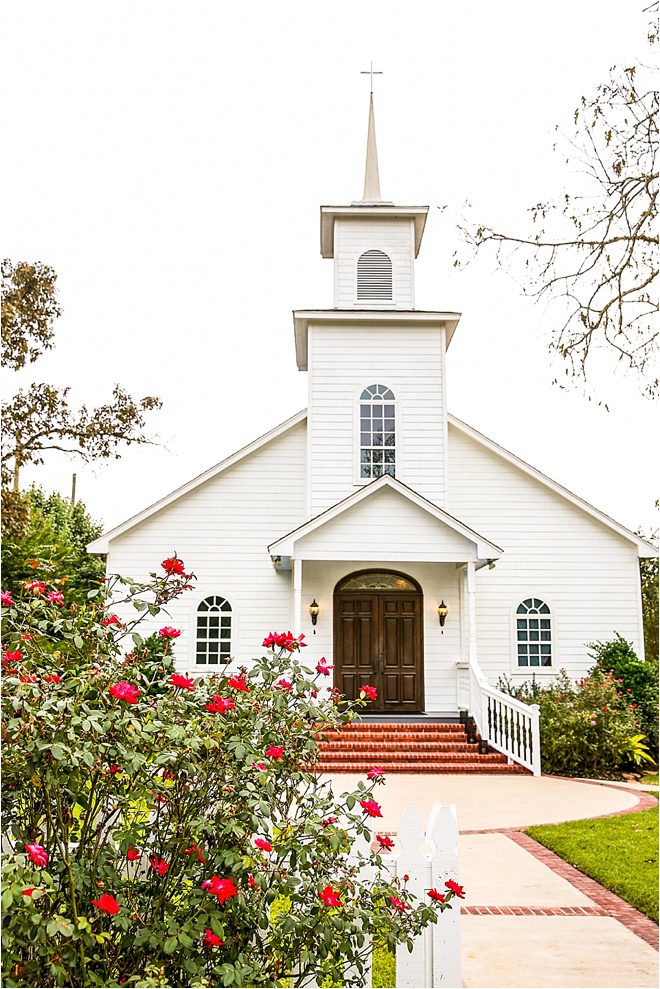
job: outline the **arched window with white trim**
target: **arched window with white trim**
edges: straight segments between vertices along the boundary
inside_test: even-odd
[[[196,615],[196,639],[195,662],[196,666],[217,666],[227,664],[231,657],[232,612],[231,606],[225,598],[217,595],[207,597],[199,604]]]
[[[392,262],[389,256],[380,250],[372,249],[362,254],[357,260],[357,300],[392,301]]]
[[[552,667],[552,641],[551,612],[548,604],[535,596],[522,601],[518,606],[516,612],[517,666],[522,669]]]
[[[381,384],[373,384],[364,389],[360,397],[360,479],[376,479],[384,474],[395,476],[395,396],[391,389]]]

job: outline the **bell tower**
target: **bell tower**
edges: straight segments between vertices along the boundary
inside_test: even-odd
[[[428,206],[397,206],[381,197],[372,92],[370,96],[364,189],[362,199],[345,206],[321,206],[321,255],[334,260],[334,308],[293,312],[298,368],[309,372],[307,476],[308,516],[317,515],[383,474],[390,474],[442,508],[446,502],[447,418],[445,404],[445,351],[460,317],[457,313],[419,311],[414,306],[414,265],[421,246]]]

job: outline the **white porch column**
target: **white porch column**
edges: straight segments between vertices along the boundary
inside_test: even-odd
[[[293,622],[292,635],[297,636],[301,633],[302,615],[302,560],[297,558],[292,559],[293,581]]]
[[[466,582],[468,617],[468,652],[470,662],[476,662],[477,658],[476,608],[476,600],[475,593],[476,589],[475,574],[475,563],[469,561],[466,565]]]

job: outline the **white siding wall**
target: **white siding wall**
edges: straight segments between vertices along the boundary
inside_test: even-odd
[[[389,326],[340,325],[335,328],[311,323],[309,330],[310,361],[309,445],[310,493],[309,514],[314,517],[354,491],[359,481],[359,397],[363,388],[374,383],[384,383],[394,391],[397,405],[396,477],[442,508],[445,500],[444,457],[445,418],[443,360],[443,331],[437,328],[412,326],[406,329]]]
[[[555,656],[551,676],[563,667],[576,679],[594,664],[587,655],[586,642],[611,639],[616,631],[632,642],[640,657],[643,653],[640,631],[641,605],[638,588],[638,562],[634,546],[565,500],[450,425],[449,430],[449,511],[506,550],[493,571],[485,568],[477,573],[477,626],[479,662],[493,686],[500,674],[518,674],[514,633],[514,610],[523,599],[534,595],[546,601],[552,609]],[[524,679],[531,677],[531,669],[519,675]]]
[[[149,572],[160,571],[160,562],[175,550],[197,577],[194,589],[167,607],[171,617],[151,620],[149,632],[169,623],[184,630],[174,647],[180,669],[195,668],[191,636],[197,604],[205,597],[216,593],[231,602],[236,632],[232,641],[232,654],[240,663],[260,654],[263,637],[269,630],[289,627],[291,612],[290,575],[278,574],[271,565],[267,545],[305,521],[305,423],[299,424],[246,458],[154,515],[111,543],[107,571],[147,580]]]
[[[321,656],[333,663],[333,593],[337,582],[354,571],[365,569],[392,569],[403,572],[417,580],[424,594],[424,654],[425,676],[425,709],[427,713],[457,713],[456,664],[461,658],[462,643],[461,639],[459,573],[453,564],[416,563],[405,566],[398,560],[366,560],[346,563],[339,561],[304,561],[303,566],[303,629],[310,647],[303,651],[303,660],[313,667]],[[314,597],[321,607],[314,636],[306,607]],[[443,634],[439,625],[437,607],[443,597],[450,609]]]
[[[408,310],[414,308],[414,220],[406,218],[384,218],[360,219],[339,218],[335,220],[334,245],[335,307],[343,309],[383,308]],[[357,299],[357,260],[365,252],[373,249],[380,250],[387,254],[392,262],[393,289],[391,302],[373,303]]]
[[[383,488],[320,528],[296,541],[295,552],[303,559],[325,560],[339,556],[346,561],[360,560],[367,556],[375,560],[452,562],[474,556],[475,546],[464,537],[441,523],[397,492]]]

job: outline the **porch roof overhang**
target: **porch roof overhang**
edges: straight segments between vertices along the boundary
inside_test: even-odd
[[[458,564],[474,563],[476,568],[489,564],[503,555],[503,549],[395,478],[385,475],[369,483],[317,516],[271,543],[268,548],[275,569],[291,570],[291,559],[312,560],[443,562]],[[383,528],[383,508],[397,508],[397,525],[385,532]],[[388,504],[373,512],[369,510],[386,497]],[[349,520],[360,535],[355,537],[346,524]],[[419,538],[411,540],[410,532],[413,528]]]

